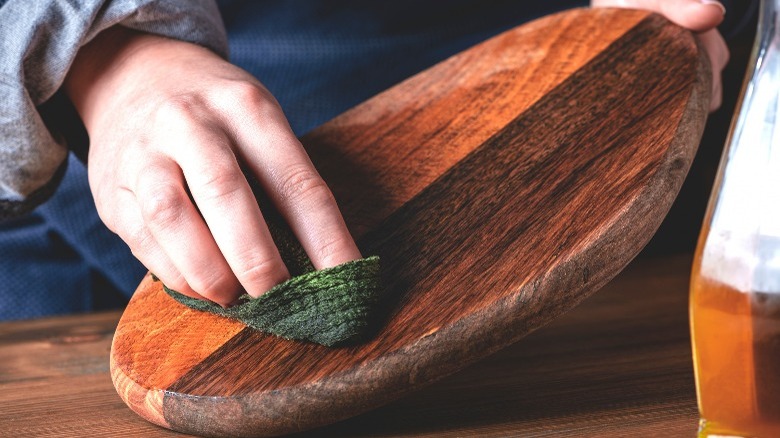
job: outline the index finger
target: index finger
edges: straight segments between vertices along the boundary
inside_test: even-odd
[[[245,85],[238,97],[239,104],[224,108],[227,112],[235,115],[234,119],[228,121],[236,144],[240,145],[238,153],[256,177],[264,190],[286,221],[306,252],[315,268],[320,269],[332,267],[362,257],[346,226],[333,195],[316,170],[303,147],[293,133],[281,109],[267,92],[259,87]]]

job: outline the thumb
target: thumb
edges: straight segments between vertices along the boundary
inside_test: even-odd
[[[665,16],[671,21],[681,26],[694,31],[701,32],[709,30],[715,27],[721,23],[726,12],[725,8],[719,1],[715,0],[657,0],[661,7],[659,12]]]
[[[619,7],[649,10],[661,14],[671,21],[690,30],[697,32],[703,32],[714,28],[721,23],[726,11],[724,6],[718,0],[592,0],[593,6],[602,7]]]

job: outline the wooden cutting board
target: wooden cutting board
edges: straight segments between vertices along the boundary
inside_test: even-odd
[[[638,11],[578,9],[543,18],[505,33],[432,67],[349,111],[301,139],[317,167],[330,186],[364,255],[381,255],[384,282],[393,301],[392,309],[373,340],[358,346],[333,349],[310,343],[289,341],[249,329],[238,322],[189,309],[175,302],[147,275],[130,302],[117,328],[111,353],[112,378],[120,395],[136,413],[159,425],[180,431],[210,435],[264,436],[305,430],[355,415],[388,402],[459,369],[514,342],[569,309],[618,273],[646,244],[669,209],[692,161],[706,119],[710,85],[709,65],[692,35],[656,15]]]

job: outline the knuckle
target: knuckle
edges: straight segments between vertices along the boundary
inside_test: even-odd
[[[183,94],[170,97],[159,103],[154,112],[154,120],[159,123],[164,125],[174,125],[193,120],[198,110],[202,103],[198,97],[192,94]]]
[[[145,255],[154,245],[154,240],[146,228],[142,226],[138,226],[126,231],[124,238],[134,255]]]
[[[177,222],[180,218],[182,214],[184,201],[182,189],[172,184],[161,184],[153,190],[146,192],[141,199],[141,210],[142,216],[146,222],[162,227],[167,227]]]
[[[187,284],[197,293],[215,302],[222,302],[228,300],[229,295],[237,288],[226,273],[213,273],[211,276],[197,275],[187,279]]]
[[[315,256],[320,260],[326,261],[324,262],[332,265],[331,260],[342,253],[345,247],[343,241],[339,239],[332,239],[326,241],[319,245],[315,249]]]
[[[245,118],[245,112],[250,111],[257,115],[262,119],[269,121],[280,119],[282,113],[281,109],[273,95],[261,85],[242,81],[238,81],[228,86],[224,93],[222,106],[229,112]]]
[[[333,196],[323,179],[319,176],[315,170],[307,166],[298,166],[287,171],[281,178],[278,187],[278,191],[282,199],[293,201],[305,201],[326,203],[333,200]]]
[[[235,104],[236,102],[241,105],[254,107],[263,106],[273,101],[273,99],[268,91],[259,85],[244,81],[234,81],[225,89],[225,98],[231,101]]]
[[[246,285],[252,285],[265,288],[267,289],[283,281],[286,277],[286,268],[278,262],[271,260],[264,260],[250,265],[239,274],[240,281]],[[256,292],[265,292],[264,291],[254,291]]]
[[[208,175],[206,175],[200,185],[200,191],[207,200],[218,200],[227,198],[241,189],[244,181],[243,175],[239,172],[237,172],[234,166],[222,164],[214,164],[210,170]]]

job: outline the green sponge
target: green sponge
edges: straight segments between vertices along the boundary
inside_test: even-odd
[[[335,267],[316,271],[304,250],[280,214],[264,195],[258,182],[249,173],[245,174],[262,210],[275,244],[292,278],[276,286],[256,299],[244,293],[238,304],[226,309],[214,303],[188,297],[164,286],[164,290],[177,301],[191,308],[238,320],[255,329],[289,339],[315,342],[327,346],[335,346],[354,343],[366,337],[375,318],[374,311],[379,307],[383,289],[381,283],[379,257],[375,256],[348,262]]]
[[[214,303],[189,297],[165,287],[165,291],[179,302],[191,308],[239,320],[252,328],[289,339],[311,341],[327,346],[336,346],[360,340],[364,336],[381,293],[379,262],[379,257],[374,256],[345,263],[329,269],[308,272],[294,277],[276,286],[256,299],[244,293],[239,304],[226,309]]]

